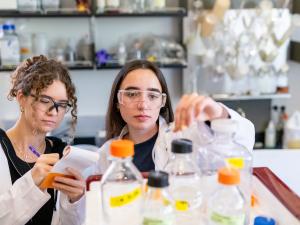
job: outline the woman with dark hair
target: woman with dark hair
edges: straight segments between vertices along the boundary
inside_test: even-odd
[[[154,169],[163,169],[168,159],[169,153],[167,147],[169,143],[167,143],[165,131],[168,130],[172,122],[175,122],[174,127],[175,132],[187,128],[192,129],[190,125],[196,120],[200,122],[202,126],[197,126],[197,129],[190,132],[209,133],[211,129],[205,124],[209,121],[221,118],[230,118],[236,120],[239,125],[239,131],[235,139],[250,150],[253,148],[254,140],[254,127],[252,123],[234,111],[208,97],[195,94],[185,95],[182,97],[176,109],[174,118],[170,97],[165,79],[161,71],[151,62],[144,60],[136,60],[126,64],[121,70],[115,79],[112,87],[106,119],[106,137],[107,141],[100,149],[100,161],[98,167],[101,173],[105,171],[109,164],[109,148],[110,144],[113,139],[131,139],[135,144],[135,154],[133,158],[134,163],[140,171],[145,172]]]
[[[40,186],[43,181],[53,166],[61,156],[66,144],[57,138],[51,137],[45,137],[47,133],[58,127],[67,112],[71,109],[72,123],[72,129],[74,130],[77,118],[77,99],[75,95],[75,88],[72,82],[68,71],[62,64],[53,60],[48,60],[44,55],[23,61],[12,74],[12,87],[8,96],[9,100],[16,99],[19,105],[20,111],[20,115],[15,125],[6,131],[0,129],[0,176],[1,180],[0,193],[0,224],[26,225],[69,224],[82,224],[83,219],[78,210],[82,206],[85,187],[85,182],[79,172],[70,167],[68,172],[75,178],[56,177],[53,184],[54,188],[59,191],[59,204],[56,204],[57,196],[57,192],[53,189],[44,189]]]

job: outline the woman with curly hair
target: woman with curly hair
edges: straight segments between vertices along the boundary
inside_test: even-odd
[[[71,80],[68,70],[60,63],[54,60],[50,60],[43,56],[38,56],[23,62],[13,73],[11,79],[12,87],[8,96],[9,100],[16,99],[19,105],[20,110],[20,114],[15,125],[6,131],[0,129],[0,176],[1,180],[0,193],[0,224],[28,225],[39,224],[47,225],[54,224],[81,224],[83,219],[78,212],[83,210],[78,208],[82,205],[85,187],[85,183],[79,172],[70,167],[68,172],[75,178],[56,177],[53,183],[54,189],[44,189],[40,186],[43,181],[53,166],[59,159],[66,144],[57,138],[51,137],[46,137],[46,134],[59,126],[66,113],[71,109],[72,123],[72,129],[74,129],[77,118],[77,99],[75,95],[75,87]],[[60,197],[57,201],[57,193]]]

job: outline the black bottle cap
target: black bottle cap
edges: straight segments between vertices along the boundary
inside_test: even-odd
[[[176,139],[172,141],[172,145],[171,150],[173,153],[180,153],[182,154],[187,153],[191,153],[192,151],[192,141],[188,139]]]
[[[167,173],[163,171],[150,171],[148,177],[148,186],[152,187],[161,188],[169,186],[168,173]]]

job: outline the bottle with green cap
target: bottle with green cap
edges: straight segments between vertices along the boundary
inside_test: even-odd
[[[104,219],[107,225],[118,225],[123,224],[140,225],[141,221],[142,191],[143,178],[135,166],[132,161],[132,157],[134,154],[134,142],[127,140],[116,140],[111,143],[110,152],[112,162],[104,174],[100,183],[102,204]]]
[[[171,144],[171,150],[173,154],[173,158],[170,159],[165,168],[165,171],[169,172],[170,180],[170,193],[175,202],[175,206],[176,224],[181,225],[181,224],[190,225],[198,224],[201,219],[201,212],[200,208],[202,204],[202,193],[201,189],[202,185],[201,178],[201,172],[195,161],[195,157],[193,157],[193,150],[192,141],[185,139],[174,139]]]
[[[212,195],[208,198],[207,209],[207,224],[210,225],[246,225],[246,209],[245,200],[241,192],[239,187],[240,179],[240,174],[239,170],[232,168],[225,167],[218,170],[218,181],[219,185]]]
[[[142,209],[142,215],[143,219],[142,225],[174,225],[174,205],[172,200],[168,191],[169,184],[169,180],[168,173],[161,171],[151,171],[148,176],[147,189]]]

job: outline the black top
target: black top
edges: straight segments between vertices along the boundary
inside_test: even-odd
[[[163,188],[169,186],[169,176],[167,172],[161,171],[151,171],[149,174],[148,179],[148,183],[147,181],[148,186],[153,187],[159,188]]]
[[[158,134],[157,132],[155,135],[146,141],[135,145],[134,146],[135,153],[133,158],[133,162],[140,172],[148,172],[155,169],[155,165],[152,157],[152,153]]]
[[[34,163],[28,163],[20,159],[16,154],[12,144],[10,140],[4,131],[0,128],[0,142],[8,161],[12,184],[31,169],[34,165]],[[47,190],[51,197],[43,206],[32,218],[32,219],[27,222],[26,225],[50,225],[52,220],[53,210],[55,209],[56,199],[56,195],[54,189],[49,189]],[[66,144],[57,138],[52,137],[48,137],[44,140],[46,140],[46,145],[45,154],[50,153],[59,153],[61,159],[63,150],[65,148]]]

